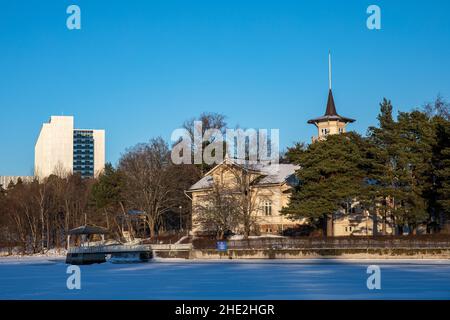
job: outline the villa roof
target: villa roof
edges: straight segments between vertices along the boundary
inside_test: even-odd
[[[237,165],[247,170],[250,170],[255,172],[261,174],[262,177],[256,183],[256,185],[281,184],[285,183],[292,184],[297,184],[297,179],[295,176],[295,171],[301,168],[300,166],[289,164],[267,165],[261,163],[255,164],[250,164],[234,159],[226,159],[225,161],[215,167],[216,168],[224,164],[232,164]],[[189,191],[193,191],[198,190],[212,188],[214,181],[212,175],[210,174],[214,169],[208,173],[201,179],[189,188]]]
[[[338,120],[339,121],[350,123],[354,122],[355,120],[353,119],[341,116],[337,113],[333,96],[331,88],[329,91],[327,103],[326,110],[325,114],[323,116],[319,117],[309,120],[308,121],[309,124],[314,124],[318,122],[334,121]]]

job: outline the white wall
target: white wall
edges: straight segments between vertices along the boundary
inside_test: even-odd
[[[94,146],[94,176],[98,176],[104,169],[105,165],[105,130],[93,130]]]
[[[73,138],[74,120],[73,116],[51,116],[50,122],[43,124],[37,141],[35,147],[35,176],[42,179],[52,174],[64,175],[62,174],[72,173],[73,169]]]

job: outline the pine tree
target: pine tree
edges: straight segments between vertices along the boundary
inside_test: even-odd
[[[416,111],[408,113],[400,112],[396,122],[392,117],[392,103],[385,98],[380,105],[379,127],[369,127],[369,139],[374,151],[373,179],[376,192],[381,205],[384,223],[391,216],[401,233],[405,225],[414,230],[420,224],[425,223],[429,215],[427,211],[429,204],[428,198],[432,185],[431,173],[432,169],[431,157],[434,132],[428,116],[424,112]]]
[[[300,184],[293,193],[290,200],[289,206],[283,209],[283,214],[293,219],[307,218],[311,223],[317,227],[324,225],[328,216],[340,209],[346,210],[354,199],[364,193],[367,187],[366,176],[364,170],[365,164],[362,154],[361,146],[363,142],[362,138],[353,132],[339,135],[329,135],[326,140],[314,143],[305,148],[301,143],[288,150],[287,157],[292,162],[299,164],[302,168],[296,172]]]
[[[125,216],[125,212],[123,204],[123,178],[120,172],[113,167],[110,163],[107,163],[104,170],[92,187],[90,201],[94,204],[95,208],[103,212],[105,216],[106,224],[108,228],[110,227],[109,218],[110,215],[114,215],[120,212]]]
[[[442,225],[444,221],[450,219],[450,122],[442,118],[434,118],[436,137],[436,142],[433,149],[433,162],[435,173],[433,184],[436,203],[435,218],[438,223]]]

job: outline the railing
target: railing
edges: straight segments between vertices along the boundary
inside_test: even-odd
[[[69,248],[68,253],[103,253],[107,254],[111,253],[132,252],[146,252],[155,250],[158,251],[165,251],[190,250],[193,246],[190,244],[154,244],[150,245],[107,245],[91,246],[87,246],[73,247]]]
[[[306,239],[284,238],[278,239],[260,239],[238,240],[231,240],[227,241],[228,249],[312,249],[310,250],[319,249],[445,249],[450,250],[450,239],[438,240],[395,239],[344,239],[340,239],[336,238],[332,239]],[[208,249],[215,248],[216,240],[203,241],[195,242],[193,246],[197,249]]]
[[[180,251],[187,250],[191,250],[192,248],[192,244],[188,243],[189,244],[154,244],[150,245],[151,249],[157,251],[169,251],[176,250]]]
[[[277,240],[249,241],[230,241],[227,247],[236,249],[243,248],[255,249],[260,248],[270,248],[277,249],[281,248],[286,249],[350,249],[390,249],[421,249],[425,248],[436,249],[450,249],[450,242],[446,241],[429,241],[413,241],[391,240],[358,240],[354,241],[348,240],[342,240],[326,241],[314,240],[310,241],[306,240],[300,241],[291,239],[287,239],[282,241]]]

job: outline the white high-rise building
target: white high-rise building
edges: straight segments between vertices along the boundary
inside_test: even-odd
[[[74,129],[74,116],[51,116],[50,121],[43,124],[37,141],[35,147],[35,176],[41,179],[45,178],[52,174],[62,176],[73,173],[80,173],[82,177],[95,177],[104,169],[105,163],[105,130],[79,129]]]

